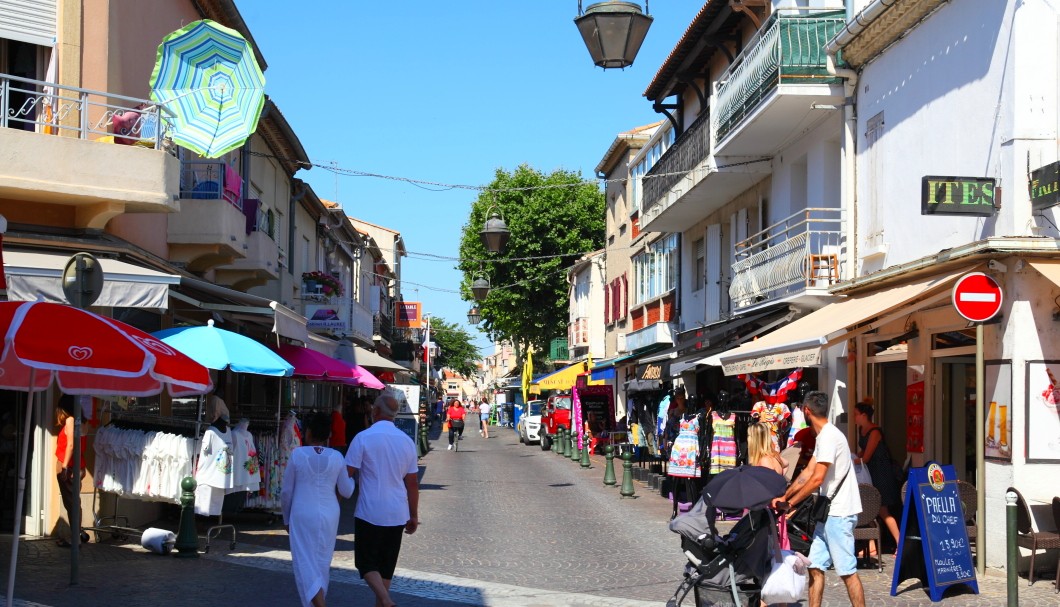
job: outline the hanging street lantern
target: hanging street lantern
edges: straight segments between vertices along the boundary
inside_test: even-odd
[[[491,288],[489,280],[481,275],[473,281],[470,288],[476,301],[482,301],[486,299]]]
[[[506,245],[510,237],[510,233],[504,220],[498,212],[493,212],[489,217],[485,223],[483,229],[480,233],[480,237],[487,250],[491,253],[498,253],[502,251]]]
[[[472,325],[477,325],[481,320],[481,314],[479,308],[476,306],[472,306],[468,312],[467,315],[468,322]]]
[[[633,64],[653,20],[648,13],[648,1],[644,2],[646,10],[642,11],[638,3],[618,0],[608,0],[591,4],[583,12],[581,0],[579,0],[579,16],[574,20],[596,66],[606,69],[627,67]]]

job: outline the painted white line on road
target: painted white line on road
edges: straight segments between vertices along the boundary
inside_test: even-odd
[[[446,575],[398,568],[391,587],[394,592],[423,598],[494,607],[658,607],[665,604],[666,597],[657,602],[652,602],[579,593],[568,593],[488,582]],[[245,551],[241,545],[241,551],[224,554],[208,553],[201,556],[207,559],[291,574],[290,551],[247,546]],[[366,586],[352,565],[347,566],[332,564],[331,582]]]

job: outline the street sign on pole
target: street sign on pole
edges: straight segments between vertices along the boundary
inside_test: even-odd
[[[1003,301],[1002,287],[991,277],[981,272],[974,272],[961,277],[954,286],[952,293],[953,304],[959,314],[968,320],[974,322],[984,322],[990,320],[1000,311]]]

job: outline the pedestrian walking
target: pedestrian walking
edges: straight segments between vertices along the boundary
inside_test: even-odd
[[[814,454],[806,468],[792,484],[783,497],[773,501],[774,508],[782,501],[795,506],[807,499],[812,493],[817,492],[831,502],[825,522],[816,525],[809,554],[810,561],[809,601],[810,607],[819,607],[822,603],[825,584],[825,570],[832,566],[845,584],[852,607],[864,607],[864,590],[856,568],[853,531],[862,506],[856,480],[852,478],[852,460],[849,447],[843,433],[828,421],[829,402],[826,393],[813,391],[806,394],[802,403],[806,418],[817,434]]]
[[[304,444],[293,451],[285,471],[281,493],[281,501],[284,524],[289,536],[294,578],[303,607],[324,607],[330,578],[330,570],[338,529],[340,510],[337,496],[348,499],[354,490],[354,482],[345,468],[343,457],[335,448],[327,448],[332,428],[332,417],[322,412],[315,412],[305,421]]]
[[[376,607],[395,607],[389,591],[400,551],[402,533],[413,534],[418,527],[418,463],[415,443],[393,423],[400,406],[394,397],[383,393],[374,402],[371,409],[373,423],[371,427],[354,437],[346,457],[348,472],[360,484],[360,493],[355,512],[355,564],[359,573],[376,597]]]
[[[59,430],[56,442],[56,468],[58,485],[62,503],[70,520],[70,514],[74,509],[74,491],[79,490],[81,482],[85,475],[87,462],[85,456],[86,437],[82,434],[80,438],[80,471],[76,475],[72,468],[74,446],[73,442],[75,395],[62,395],[59,400],[56,413]],[[79,529],[75,531],[70,527],[70,538],[60,536],[56,542],[59,547],[69,547],[74,533],[79,533],[80,543],[87,543],[90,539],[87,532]]]
[[[465,424],[466,410],[458,399],[454,399],[450,404],[446,412],[446,421],[448,422],[449,432],[448,439],[449,441],[448,450],[452,450],[454,445],[455,440],[461,440]]]
[[[490,407],[487,401],[483,400],[479,406],[479,416],[481,424],[480,434],[485,438],[489,439],[489,427]]]

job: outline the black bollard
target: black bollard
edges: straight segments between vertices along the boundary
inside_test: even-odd
[[[177,537],[175,545],[177,552],[176,556],[187,558],[197,558],[199,546],[196,528],[194,508],[196,481],[191,477],[185,477],[181,482],[182,493],[180,498],[181,504],[181,510]]]

